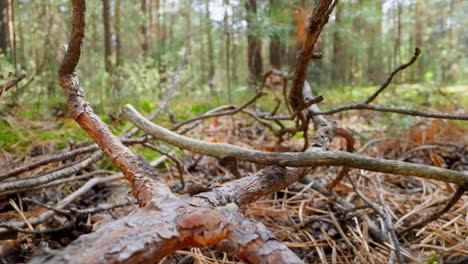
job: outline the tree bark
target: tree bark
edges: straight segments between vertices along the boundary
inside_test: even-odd
[[[215,87],[214,80],[215,74],[214,57],[214,53],[213,40],[212,31],[211,26],[212,28],[211,21],[210,16],[211,16],[209,8],[209,1],[205,1],[205,9],[207,17],[206,29],[206,33],[208,48],[208,78],[210,90],[210,95],[215,95]]]
[[[6,55],[7,54],[7,50],[9,46],[9,41],[8,20],[8,0],[0,0],[0,51]]]
[[[231,77],[230,72],[231,61],[230,54],[231,42],[231,38],[229,22],[228,8],[229,4],[229,0],[224,0],[225,11],[224,16],[223,23],[224,21],[225,41],[225,58],[226,72],[226,76],[228,92],[228,101],[230,105],[232,101],[231,97],[232,97]]]
[[[142,55],[146,57],[148,54],[148,39],[147,20],[147,4],[146,0],[141,0],[141,9],[143,16],[143,21],[141,27],[140,25],[140,30],[142,37],[141,43]]]
[[[332,62],[332,79],[338,83],[342,83],[346,81],[348,69],[347,68],[347,58],[345,50],[343,46],[344,43],[342,33],[339,27],[341,23],[342,17],[343,6],[337,6],[335,14],[335,24],[338,25],[335,29],[333,33]]]
[[[274,32],[272,36],[270,36],[269,57],[270,68],[271,67],[277,69],[281,69],[282,57],[281,59],[282,54],[282,50],[283,48],[281,43],[280,38],[278,33]],[[270,0],[270,15],[271,15],[277,10],[280,8],[278,1],[279,0]]]
[[[116,59],[115,63],[116,67],[117,67],[121,65],[121,47],[120,28],[120,21],[121,17],[120,12],[120,0],[116,0],[115,3],[115,29],[115,41],[116,39],[115,53]]]
[[[247,12],[247,16],[246,16],[248,36],[247,37],[247,45],[248,67],[250,80],[256,83],[258,79],[260,79],[263,72],[261,49],[262,44],[260,39],[257,36],[256,38],[253,25],[257,12],[257,5],[256,0],[246,0],[245,5]]]
[[[109,0],[103,0],[103,17],[104,39],[104,53],[105,69],[107,73],[111,73],[112,69],[112,53],[111,32],[111,27],[110,23],[111,23],[110,5]]]

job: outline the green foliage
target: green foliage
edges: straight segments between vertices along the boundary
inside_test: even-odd
[[[430,260],[423,263],[426,264],[439,264],[439,260],[437,252],[433,251],[432,252],[432,256]]]

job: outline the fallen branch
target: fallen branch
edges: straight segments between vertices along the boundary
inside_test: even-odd
[[[452,196],[446,205],[441,208],[435,212],[430,214],[426,217],[416,222],[405,228],[399,232],[397,233],[401,236],[402,236],[411,231],[415,229],[417,229],[421,228],[425,226],[431,222],[436,220],[438,219],[444,214],[450,210],[458,201],[463,195],[466,190],[466,188],[459,186],[458,187],[456,191]]]
[[[122,179],[122,174],[118,174],[100,178],[94,178],[90,180],[80,187],[80,188],[63,199],[54,206],[55,209],[61,209],[63,208],[87,192],[96,185],[101,183],[108,182],[115,180]],[[56,213],[49,210],[35,217],[28,219],[28,223],[32,225],[36,225],[41,223],[45,221],[51,217]],[[11,227],[21,228],[25,227],[27,223],[23,221],[14,221],[6,223],[6,224]],[[5,236],[7,236],[12,232],[7,228],[0,228],[0,239]]]
[[[18,84],[26,75],[25,73],[20,73],[19,75],[14,78],[3,84],[0,84],[0,100],[4,92],[8,91],[11,88]]]
[[[93,111],[89,103],[85,100],[83,88],[74,72],[81,53],[80,49],[84,35],[85,19],[85,0],[72,0],[72,22],[73,26],[68,50],[59,71],[60,82],[65,91],[71,115],[99,146],[107,157],[122,171],[126,178],[132,185],[134,195],[143,209],[134,214],[101,227],[98,231],[80,237],[62,251],[53,256],[33,259],[32,263],[67,263],[71,260],[84,263],[95,263],[110,262],[129,263],[155,261],[183,247],[215,246],[228,253],[254,263],[301,263],[300,259],[285,246],[278,241],[274,237],[263,225],[247,219],[235,209],[219,207],[194,207],[172,193],[164,179],[145,159],[135,155],[126,147],[112,133]]]
[[[17,193],[23,191],[27,191],[31,188],[40,185],[48,183],[53,181],[59,179],[69,176],[76,173],[99,160],[103,157],[103,153],[100,151],[95,153],[88,158],[70,167],[35,178],[14,181],[2,183],[0,185],[0,195],[4,195],[12,193]]]
[[[413,56],[410,61],[406,63],[401,65],[391,73],[385,82],[380,86],[378,90],[365,100],[361,103],[341,106],[325,111],[321,111],[318,109],[309,109],[307,116],[311,117],[319,115],[331,115],[340,112],[352,110],[371,110],[381,112],[389,112],[401,114],[406,115],[417,116],[429,118],[451,119],[456,120],[468,120],[468,115],[457,115],[443,114],[431,113],[422,111],[405,109],[370,105],[371,102],[375,100],[382,91],[387,88],[390,83],[395,75],[399,72],[407,68],[413,64],[418,58],[421,53],[421,49],[416,48]]]
[[[24,172],[32,170],[36,168],[53,162],[62,161],[75,157],[79,155],[88,153],[93,152],[99,149],[97,145],[93,144],[94,145],[89,146],[58,154],[26,165],[22,167],[17,168],[3,174],[0,174],[0,180],[1,180],[18,175]],[[148,137],[143,137],[135,139],[122,139],[123,144],[134,144],[143,143],[148,141],[151,139]]]
[[[224,143],[213,143],[189,138],[175,133],[150,122],[143,117],[130,105],[123,106],[123,115],[135,125],[150,135],[167,143],[197,153],[222,158],[227,156],[231,156],[237,159],[265,165],[274,165],[296,167],[327,166],[345,166],[373,171],[409,176],[413,176],[457,184],[468,188],[468,174],[451,170],[419,164],[390,160],[368,157],[341,151],[326,151],[318,150],[315,152],[303,152],[293,153],[291,152],[279,153],[266,152],[244,148]]]

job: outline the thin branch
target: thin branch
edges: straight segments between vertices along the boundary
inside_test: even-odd
[[[0,84],[0,100],[4,92],[8,91],[11,88],[18,84],[26,75],[25,73],[21,73],[14,78],[3,84]]]
[[[46,208],[55,212],[59,214],[66,215],[86,215],[111,210],[117,208],[126,206],[132,204],[127,200],[122,202],[105,204],[100,204],[96,207],[92,208],[81,209],[71,208],[67,210],[59,209],[57,209],[51,206],[37,201],[33,199],[24,198],[21,200],[28,202],[33,203],[36,205]]]
[[[0,184],[0,195],[4,195],[21,191],[26,191],[33,187],[51,182],[55,180],[69,176],[76,173],[99,160],[103,157],[102,151],[100,151],[95,153],[90,157],[75,165],[61,170],[35,178],[30,179],[7,182]]]
[[[362,193],[357,187],[353,180],[351,177],[347,177],[351,183],[353,187],[354,192],[366,203],[371,207],[373,211],[377,213],[384,221],[386,228],[390,234],[390,237],[394,247],[395,254],[398,260],[401,264],[405,263],[405,259],[404,261],[401,251],[396,233],[390,218],[387,213],[385,209],[386,208],[381,208],[376,204],[364,195]]]
[[[426,217],[404,229],[397,233],[401,236],[415,229],[417,229],[421,228],[425,226],[431,222],[436,220],[440,218],[440,217],[451,209],[458,201],[463,195],[466,190],[466,188],[459,186],[458,187],[456,191],[452,196],[446,205],[435,212],[430,214]]]
[[[267,93],[261,92],[257,92],[254,96],[242,105],[234,108],[234,109],[222,112],[219,112],[209,113],[196,117],[186,120],[172,127],[171,130],[175,131],[176,130],[187,124],[191,123],[195,121],[201,120],[212,117],[216,117],[228,115],[232,115],[242,110],[257,100],[257,99],[266,94]]]
[[[74,223],[72,222],[67,223],[64,225],[60,227],[56,228],[47,228],[43,230],[33,230],[16,227],[16,226],[5,223],[0,222],[0,226],[1,228],[5,228],[9,230],[21,233],[32,234],[38,235],[55,233],[59,232],[63,232],[65,230],[71,229],[74,225]]]
[[[55,209],[61,209],[63,208],[87,192],[96,185],[102,183],[122,179],[122,174],[117,174],[109,176],[100,178],[94,178],[90,180],[83,185],[77,190],[66,197],[56,204]],[[47,211],[35,217],[28,219],[28,222],[32,225],[36,225],[41,223],[45,221],[51,217],[56,213],[52,211]],[[22,221],[15,221],[6,223],[10,226],[16,227],[18,228],[22,228],[26,226],[26,222]],[[9,232],[9,230],[5,228],[0,228],[0,238]]]
[[[191,50],[191,46],[188,46],[185,50],[183,60],[177,67],[176,70],[172,76],[171,87],[170,89],[163,100],[158,106],[156,110],[150,115],[146,118],[149,120],[152,120],[156,118],[160,113],[161,111],[165,109],[168,104],[168,102],[173,95],[176,89],[179,77],[179,75],[183,68],[186,63],[187,65],[189,55]],[[139,130],[138,128],[134,128],[124,136],[128,138],[129,138],[136,134]]]
[[[180,183],[181,184],[180,188],[183,189],[185,188],[184,173],[183,167],[182,166],[179,160],[169,153],[161,149],[154,145],[149,143],[146,143],[143,145],[162,154],[166,156],[170,159],[175,163],[178,170]]]
[[[364,101],[364,104],[368,104],[375,100],[380,93],[389,85],[395,75],[399,72],[405,69],[413,64],[418,58],[421,53],[421,50],[417,47],[415,50],[414,54],[410,61],[407,63],[400,65],[397,69],[393,71],[387,79],[376,92]]]
[[[289,102],[295,113],[305,108],[304,104],[305,102],[303,92],[303,88],[310,59],[312,58],[314,46],[324,26],[328,22],[328,18],[331,12],[338,1],[326,0],[321,0],[315,7],[306,27],[306,35],[301,49],[296,56],[296,61],[293,79],[292,87],[289,93]]]
[[[36,168],[53,162],[66,160],[77,156],[77,155],[89,153],[98,150],[99,148],[95,143],[93,145],[76,149],[71,151],[65,152],[34,162],[12,170],[3,174],[0,174],[0,180],[15,176],[24,172],[32,170]],[[142,137],[135,139],[121,139],[124,144],[128,145],[142,143],[149,141],[151,139],[148,137]]]
[[[468,174],[451,170],[419,164],[390,160],[368,157],[341,151],[324,151],[318,150],[313,152],[297,153],[288,152],[282,153],[274,153],[248,149],[224,143],[213,143],[189,138],[175,133],[152,123],[148,121],[142,116],[130,105],[123,106],[123,115],[135,125],[147,133],[158,139],[162,140],[169,144],[191,151],[201,154],[212,156],[220,158],[230,156],[240,160],[252,162],[259,164],[298,167],[323,166],[346,166],[368,170],[409,176],[413,176],[453,183],[467,187],[468,185]]]
[[[354,104],[337,107],[333,109],[324,111],[309,111],[307,116],[324,115],[329,115],[334,114],[340,112],[351,110],[371,110],[381,112],[389,112],[407,115],[424,117],[429,118],[447,119],[458,120],[468,120],[468,115],[458,115],[442,114],[432,113],[421,111],[387,107],[370,105],[368,104],[360,103],[358,104]]]
[[[468,120],[468,115],[457,115],[443,114],[431,113],[422,111],[387,107],[370,105],[384,89],[388,87],[394,76],[399,72],[405,69],[413,64],[418,58],[421,53],[421,49],[416,48],[414,54],[412,58],[409,62],[402,65],[392,72],[385,82],[383,83],[377,91],[361,103],[341,106],[325,111],[321,111],[317,109],[309,109],[308,116],[310,117],[320,115],[329,115],[334,114],[340,112],[352,110],[370,110],[382,112],[389,112],[407,115],[424,117],[429,118],[451,119],[458,120]]]

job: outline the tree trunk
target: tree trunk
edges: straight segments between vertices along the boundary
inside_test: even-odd
[[[121,62],[121,48],[120,29],[120,0],[116,0],[115,3],[115,29],[115,38],[116,42],[115,51],[116,61],[115,63],[116,67],[120,66]]]
[[[231,39],[229,25],[229,17],[228,12],[229,0],[224,0],[225,10],[223,22],[224,22],[225,40],[225,56],[226,72],[226,76],[228,92],[228,101],[231,105],[232,99],[231,101],[232,92],[230,70],[230,53]]]
[[[0,51],[6,55],[8,47],[9,47],[9,41],[8,20],[8,0],[0,0]]]
[[[14,22],[14,0],[9,0],[7,1],[8,5],[7,10],[8,16],[7,14],[8,19],[8,23],[9,41],[10,41],[9,45],[12,49],[12,62],[14,66],[15,70],[15,74],[17,74],[18,68],[17,70],[16,49],[16,34]],[[18,96],[16,92],[15,92],[13,97],[15,98],[15,101],[18,101]],[[15,90],[18,91],[18,89]]]
[[[109,0],[103,0],[103,12],[104,44],[104,53],[105,69],[107,73],[111,73],[112,69],[112,64],[111,60],[112,56],[111,35],[110,14],[110,5]]]
[[[272,36],[270,36],[269,57],[270,68],[271,67],[277,69],[281,69],[281,55],[282,47],[279,35],[275,32],[274,32]],[[270,0],[270,14],[271,16],[273,12],[281,7],[278,4],[278,0]]]
[[[347,74],[346,76],[347,68],[347,57],[345,53],[344,47],[341,45],[344,43],[342,33],[338,28],[341,23],[343,6],[338,5],[335,9],[336,10],[335,15],[335,24],[339,26],[335,28],[333,35],[332,70],[333,68],[332,75],[332,79],[337,82],[342,83],[346,80]]]
[[[426,28],[423,24],[422,18],[424,17],[424,7],[420,0],[418,0],[416,4],[416,22],[414,26],[415,39],[415,43],[416,47],[422,47],[424,30]],[[415,64],[416,80],[417,81],[421,80],[423,72],[424,72],[424,63],[422,63],[422,60]],[[424,61],[424,58],[421,59]]]
[[[382,57],[379,55],[382,54],[382,40],[381,42],[382,34],[382,29],[381,31],[382,23],[382,16],[383,0],[376,0],[373,7],[378,15],[375,23],[371,23],[367,25],[367,31],[369,35],[370,39],[370,43],[367,48],[368,61],[367,66],[367,76],[373,85],[379,84],[382,80],[383,76],[382,75],[383,68],[382,61]]]
[[[147,12],[147,4],[146,0],[141,0],[141,9],[143,16],[143,22],[140,28],[140,31],[142,36],[141,45],[142,51],[142,55],[146,57],[148,54],[148,39],[147,20],[146,16]]]
[[[256,16],[257,12],[257,7],[256,0],[247,0],[245,4],[247,12],[247,29],[248,33],[247,40],[248,41],[247,45],[248,67],[250,80],[256,83],[257,80],[261,78],[262,72],[263,71],[262,67],[261,44],[261,40],[255,36],[255,32],[253,32],[253,21]]]
[[[209,8],[209,2],[205,0],[205,9],[208,21],[206,25],[206,33],[208,45],[208,78],[210,89],[210,94],[213,95],[215,94],[215,89],[214,78],[215,74],[214,59],[214,53],[213,40],[211,28],[211,21],[210,16],[211,16]]]

